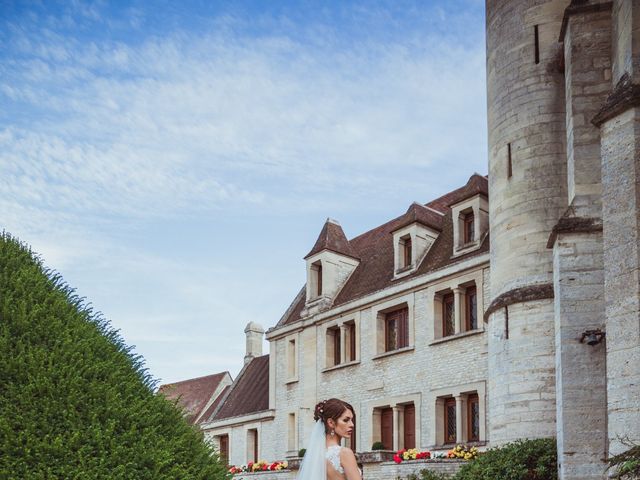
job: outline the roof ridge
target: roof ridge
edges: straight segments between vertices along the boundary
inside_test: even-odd
[[[205,375],[188,379],[178,381],[161,385],[157,388],[159,389],[163,387],[167,387],[182,384],[199,380],[220,375],[224,376],[225,373],[230,375],[228,371],[225,371],[216,373],[213,374]]]

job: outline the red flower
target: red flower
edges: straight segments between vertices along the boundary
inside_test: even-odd
[[[396,454],[393,457],[394,462],[398,464],[400,464],[402,461],[402,459],[400,455]]]

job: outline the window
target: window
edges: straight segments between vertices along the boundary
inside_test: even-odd
[[[296,345],[296,339],[290,339],[287,344],[287,370],[288,380],[294,380],[297,375],[297,367],[296,362],[297,358]]]
[[[402,263],[401,268],[405,268],[412,265],[412,241],[410,236],[406,236],[400,239],[401,244],[402,258],[403,259]]]
[[[463,243],[465,244],[472,243],[475,238],[475,220],[473,210],[464,214],[463,219]]]
[[[444,443],[449,444],[456,443],[456,403],[455,398],[446,398],[444,405]]]
[[[328,367],[329,367],[341,364],[341,332],[340,327],[335,327],[327,328],[326,343],[327,354],[326,359],[326,363]]]
[[[229,454],[229,439],[228,435],[223,435],[219,436],[219,452],[221,459],[222,460],[224,464],[228,464]]]
[[[467,331],[474,330],[478,328],[477,316],[477,292],[475,286],[471,286],[466,288],[465,295],[465,310],[466,324],[465,326]]]
[[[388,407],[389,408],[381,408],[381,441],[384,446],[385,450],[393,450],[393,428],[394,430],[393,421],[393,409]]]
[[[511,178],[513,173],[512,162],[512,160],[511,143],[508,143],[508,147],[507,166],[507,178]]]
[[[535,43],[534,59],[536,64],[539,64],[540,60],[539,38],[539,26],[535,24],[534,29],[534,45]]]
[[[415,405],[412,403],[404,406],[404,441],[403,448],[407,449],[416,448],[415,435]]]
[[[311,265],[313,294],[316,297],[322,296],[323,290],[322,285],[323,281],[322,277],[323,277],[322,265],[321,261],[317,261]]]
[[[453,335],[455,334],[455,312],[454,293],[448,293],[443,296],[442,303],[442,337]]]
[[[477,393],[467,395],[467,441],[479,441],[480,437],[480,419],[479,398]]]
[[[408,346],[408,307],[403,308],[385,314],[385,351],[391,351],[406,347]]]
[[[258,429],[248,429],[247,432],[247,462],[257,462],[259,457],[258,456]]]
[[[347,348],[346,356],[346,360],[350,362],[356,361],[356,327],[354,321],[350,321],[345,323],[346,331],[347,338],[345,343]]]
[[[290,413],[288,416],[288,451],[297,451],[296,425],[296,417],[295,413]]]

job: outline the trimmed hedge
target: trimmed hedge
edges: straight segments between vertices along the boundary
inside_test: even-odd
[[[491,449],[481,455],[476,459],[463,466],[454,478],[458,480],[557,480],[557,453],[556,440],[552,438],[530,440],[520,440],[510,443],[498,448]]]
[[[60,275],[44,268],[41,261],[24,245],[3,232],[0,241],[0,479],[73,479],[82,480],[111,479],[182,479],[209,480],[230,478],[226,468],[203,440],[203,434],[186,422],[177,408],[163,397],[153,393],[155,383],[143,367],[143,360],[128,347],[100,314],[96,313],[64,283]]]

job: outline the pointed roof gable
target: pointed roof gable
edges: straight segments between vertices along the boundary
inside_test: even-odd
[[[177,400],[179,405],[185,412],[188,420],[192,423],[196,420],[202,411],[206,406],[225,376],[229,375],[228,371],[215,374],[186,380],[160,386],[158,392],[170,400]]]
[[[442,223],[444,214],[435,210],[422,205],[414,201],[403,216],[398,219],[398,225],[394,230],[398,230],[414,223],[419,223],[427,227],[440,231],[442,227]]]
[[[335,220],[328,218],[325,223],[315,244],[311,251],[304,257],[305,260],[311,256],[323,250],[329,250],[334,252],[340,254],[354,258],[359,259],[348,241],[340,224]]]

